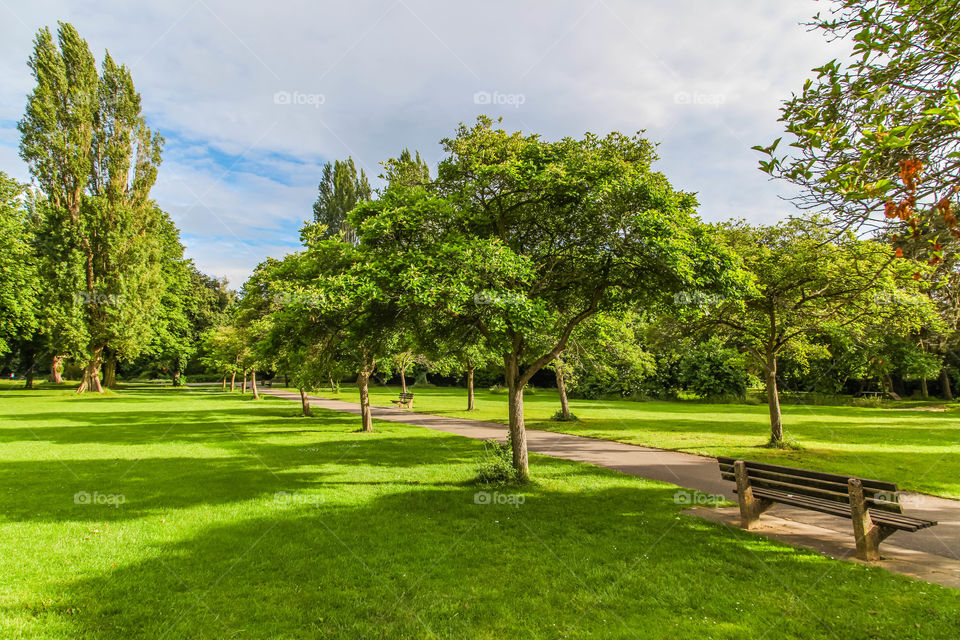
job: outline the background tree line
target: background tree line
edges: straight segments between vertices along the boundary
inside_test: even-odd
[[[695,194],[677,189],[656,168],[655,146],[641,135],[593,135],[549,141],[534,134],[505,131],[484,115],[442,141],[444,156],[433,175],[418,153],[405,150],[383,163],[382,188],[375,189],[350,158],[325,165],[311,221],[302,226],[300,251],[261,263],[236,295],[185,259],[176,227],[150,197],[164,141],[147,127],[129,71],[106,54],[99,68],[86,43],[69,24],[38,33],[29,63],[37,81],[20,124],[22,154],[34,179],[29,187],[0,174],[4,274],[0,292],[0,358],[31,379],[47,366],[56,381],[64,361],[78,365],[79,391],[97,390],[116,381],[118,364],[128,375],[159,369],[181,384],[184,372],[202,370],[258,394],[258,377],[282,375],[300,390],[304,414],[310,414],[309,391],[354,380],[360,396],[362,430],[373,430],[368,385],[395,377],[405,390],[408,376],[427,372],[465,383],[465,406],[472,410],[478,382],[506,395],[513,466],[519,479],[529,477],[522,397],[533,384],[555,384],[560,394],[557,419],[573,420],[567,397],[696,397],[746,401],[748,389],[762,389],[770,414],[770,444],[784,446],[781,393],[859,393],[952,397],[957,380],[960,306],[956,208],[956,132],[960,124],[956,66],[957,18],[935,3],[837,2],[833,16],[815,19],[814,27],[853,40],[859,57],[846,66],[831,61],[784,105],[782,116],[793,152],[760,146],[762,170],[800,186],[797,204],[811,213],[773,225],[708,224],[699,219]],[[902,34],[924,33],[923,43]]]

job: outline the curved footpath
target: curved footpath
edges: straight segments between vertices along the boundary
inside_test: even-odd
[[[709,494],[720,495],[734,502],[733,483],[721,480],[716,459],[696,455],[572,435],[529,429],[527,435],[529,451],[591,464]],[[903,492],[902,498],[908,514],[937,521],[938,525],[915,533],[899,532],[889,537],[880,547],[883,559],[875,564],[890,570],[960,589],[960,501],[926,495]],[[834,557],[856,561],[852,525],[850,520],[779,505],[775,506],[761,517],[762,526],[757,533],[795,545],[809,548]],[[504,424],[423,414],[407,410],[373,406],[372,412],[375,419],[418,426],[476,439],[505,439],[506,428]],[[739,516],[737,507],[710,508],[696,507],[685,511],[690,514],[726,524],[734,535],[743,535],[738,526]],[[356,403],[309,396],[312,405],[322,409],[359,414],[361,409]],[[300,402],[299,393],[262,387],[262,393]]]

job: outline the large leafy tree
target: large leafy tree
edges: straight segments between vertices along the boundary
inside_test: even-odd
[[[321,181],[318,188],[318,197],[313,206],[314,222],[324,226],[328,235],[342,235],[347,242],[355,242],[355,233],[347,220],[347,215],[358,203],[370,200],[372,196],[372,191],[367,177],[362,169],[358,173],[352,157],[342,161],[338,160],[326,163],[323,168]]]
[[[847,61],[833,60],[814,70],[817,74],[784,104],[781,115],[793,152],[787,153],[777,144],[756,148],[769,156],[760,163],[764,171],[798,185],[797,205],[829,215],[846,228],[872,227],[885,229],[896,242],[908,236],[927,239],[924,257],[935,262],[942,257],[943,245],[936,236],[945,231],[950,238],[960,238],[960,226],[956,213],[956,194],[960,179],[960,12],[954,0],[833,0],[829,12],[815,17],[810,25],[828,38],[849,41],[853,53]]]
[[[163,260],[161,265],[164,288],[160,303],[154,318],[153,338],[141,357],[135,364],[153,365],[171,372],[176,386],[183,383],[183,373],[204,347],[204,336],[212,329],[228,322],[230,318],[229,310],[235,295],[228,287],[225,280],[211,277],[201,272],[191,260],[183,256],[184,248],[179,237],[179,231],[164,213],[161,237],[162,241]],[[109,379],[105,371],[104,380]]]
[[[572,335],[569,347],[552,367],[556,373],[558,390],[561,396],[561,416],[569,418],[569,408],[565,398],[567,388],[581,397],[597,397],[611,393],[627,396],[639,389],[641,382],[655,371],[654,355],[646,349],[642,333],[647,324],[640,313],[628,312],[620,314],[598,314],[585,322]]]
[[[693,214],[694,196],[674,190],[664,176],[650,169],[655,157],[652,144],[641,138],[615,134],[547,142],[536,136],[495,129],[491,120],[482,116],[474,127],[461,126],[454,138],[443,141],[447,153],[430,188],[388,189],[378,201],[355,210],[361,246],[368,246],[389,275],[399,305],[457,319],[465,327],[475,327],[501,356],[509,392],[509,417],[514,469],[521,480],[530,476],[523,416],[523,390],[533,375],[564,351],[576,326],[599,312],[662,304],[681,288],[720,287],[729,282],[735,258],[717,244]]]
[[[347,318],[337,315],[338,307],[325,304],[319,292],[329,290],[330,283],[314,281],[320,273],[330,273],[337,262],[324,263],[319,252],[301,251],[287,256],[282,260],[275,262],[266,277],[269,294],[276,304],[276,308],[271,312],[269,328],[260,342],[260,350],[273,355],[278,370],[284,373],[300,392],[303,416],[312,414],[307,393],[328,381],[334,391],[334,377],[339,379],[354,372],[347,364],[351,357],[340,349],[343,325],[330,324]],[[326,255],[334,258],[338,252],[330,251]],[[305,237],[318,237],[305,230]]]
[[[373,431],[368,385],[374,371],[398,351],[398,341],[403,332],[402,323],[409,314],[401,304],[395,286],[400,281],[391,269],[396,266],[391,254],[377,251],[360,235],[356,244],[349,242],[341,235],[329,236],[324,225],[309,225],[301,232],[305,249],[274,266],[267,280],[272,299],[281,301],[281,309],[272,313],[270,329],[266,335],[267,340],[286,342],[278,349],[302,391],[316,385],[321,376],[350,371],[355,373],[360,398],[362,431]],[[352,213],[347,222],[359,229],[359,219]],[[309,409],[304,402],[304,413]]]
[[[242,362],[246,348],[243,337],[235,326],[225,323],[212,328],[201,337],[202,362],[208,369],[223,375],[222,386],[225,390],[227,376],[230,375],[230,391],[233,392],[235,388],[236,374],[242,372]]]
[[[0,357],[9,353],[19,345],[31,341],[40,328],[39,316],[40,288],[39,266],[34,244],[36,229],[35,220],[26,204],[26,187],[0,171],[0,245],[3,249],[0,253],[0,329]]]
[[[106,54],[99,74],[88,45],[70,24],[60,23],[57,43],[48,28],[38,31],[29,64],[37,84],[28,99],[26,113],[18,125],[22,135],[20,152],[48,203],[47,223],[42,230],[41,244],[52,253],[46,259],[52,266],[47,284],[64,298],[66,307],[56,311],[62,324],[70,324],[70,350],[86,363],[79,391],[101,390],[99,373],[107,347],[124,359],[135,357],[145,344],[162,291],[160,231],[163,216],[148,198],[160,161],[162,139],[147,128],[129,70]]]
[[[764,375],[771,423],[770,444],[780,446],[784,438],[778,383],[778,361],[787,351],[802,360],[823,349],[812,337],[826,328],[856,333],[879,322],[921,325],[929,316],[929,300],[919,293],[910,264],[895,259],[891,248],[879,242],[858,240],[850,232],[839,234],[817,220],[794,219],[774,226],[754,227],[741,223],[732,223],[724,230],[729,242],[742,258],[753,285],[745,297],[721,300],[710,309],[703,324],[708,327],[722,326],[732,330],[731,338],[750,354]]]
[[[245,346],[241,353],[240,362],[244,375],[244,385],[246,381],[246,372],[249,371],[254,399],[260,399],[256,376],[257,372],[273,367],[276,363],[277,351],[265,348],[265,340],[268,335],[280,302],[271,287],[271,279],[278,267],[279,261],[269,258],[256,267],[253,274],[244,284],[241,289],[238,302],[234,310],[232,322]]]

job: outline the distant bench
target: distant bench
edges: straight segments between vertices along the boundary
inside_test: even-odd
[[[412,408],[412,406],[414,395],[413,393],[399,393],[399,399],[393,400],[391,401],[395,404],[400,408]]]
[[[896,531],[914,532],[938,524],[935,522],[904,515],[896,484],[847,476],[741,460],[728,457],[717,457],[722,478],[736,483],[742,527],[752,529],[760,515],[775,503],[783,504],[852,519],[858,558],[870,561],[879,560],[879,543]]]

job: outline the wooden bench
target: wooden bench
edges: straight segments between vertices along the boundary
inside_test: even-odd
[[[852,519],[858,558],[869,561],[880,560],[878,546],[883,540],[896,531],[914,532],[938,524],[934,522],[904,515],[896,484],[829,473],[819,472],[723,457],[717,457],[722,478],[736,483],[742,528],[752,529],[762,513],[777,503]]]
[[[399,399],[393,400],[391,401],[395,404],[400,408],[405,408],[412,409],[414,394],[412,393],[399,393]]]

